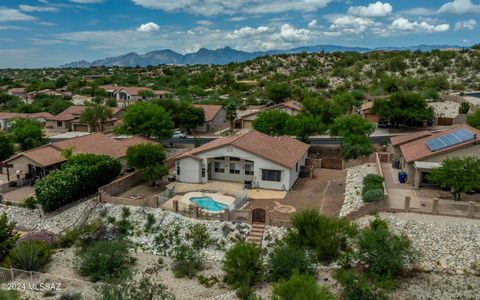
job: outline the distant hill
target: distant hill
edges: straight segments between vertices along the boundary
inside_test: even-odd
[[[301,47],[287,50],[273,50],[262,52],[248,52],[236,50],[228,47],[211,50],[203,48],[196,52],[183,55],[168,49],[164,50],[152,51],[142,55],[132,52],[124,55],[97,60],[90,62],[83,60],[66,64],[61,66],[63,68],[85,68],[97,66],[104,66],[109,67],[113,66],[130,67],[168,64],[183,65],[208,64],[227,64],[233,62],[244,62],[258,57],[271,55],[304,53],[337,52],[344,52],[349,51],[356,52],[381,51],[397,51],[401,50],[420,51],[429,51],[439,49],[462,48],[458,46],[444,45],[423,45],[403,47],[380,47],[375,49],[358,47],[350,47],[334,45],[318,45],[314,46]]]

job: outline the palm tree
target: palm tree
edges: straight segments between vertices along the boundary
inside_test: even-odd
[[[230,123],[230,130],[233,130],[234,125],[234,121],[237,117],[237,107],[235,102],[231,101],[225,105],[226,114],[226,118]]]

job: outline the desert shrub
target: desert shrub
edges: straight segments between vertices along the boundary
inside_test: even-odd
[[[14,246],[20,235],[14,231],[16,224],[15,222],[9,222],[5,211],[0,217],[0,263]]]
[[[378,281],[389,281],[395,279],[407,266],[415,261],[416,254],[412,247],[411,242],[406,236],[394,234],[390,231],[386,222],[377,217],[370,224],[368,228],[362,230],[357,237],[356,242],[357,250],[354,255],[356,259],[365,265],[367,274],[372,278]]]
[[[364,185],[373,184],[381,184],[384,182],[384,178],[382,176],[374,174],[368,174],[367,176],[363,178],[363,183]]]
[[[51,251],[49,246],[45,243],[41,241],[33,240],[27,240],[21,242],[15,247],[11,250],[7,259],[8,262],[12,267],[24,270],[31,271],[38,271],[42,269],[49,261],[51,256]]]
[[[468,114],[469,110],[470,110],[470,104],[467,102],[462,102],[459,108],[459,114]]]
[[[37,205],[37,202],[35,198],[33,197],[29,197],[25,199],[24,200],[24,201],[18,206],[30,209],[36,209]]]
[[[100,219],[95,221],[81,226],[80,227],[66,230],[63,234],[58,237],[56,242],[56,246],[60,248],[67,248],[75,245],[83,250],[88,247],[95,242],[103,240],[114,240],[116,237],[116,228],[106,226]]]
[[[175,248],[175,252],[174,261],[172,269],[176,278],[181,278],[186,276],[190,278],[194,276],[202,267],[201,257],[195,249],[186,245],[181,245]]]
[[[128,265],[134,261],[134,258],[129,255],[129,248],[126,242],[122,240],[115,240],[113,241],[100,241],[93,244],[80,254],[78,268],[80,275],[89,277],[93,282],[101,281],[105,281],[109,282],[124,278],[129,274]]]
[[[19,291],[11,290],[6,290],[0,289],[0,299],[5,300],[20,300],[20,296],[18,292]]]
[[[181,244],[182,242],[180,238],[180,230],[183,228],[175,221],[165,225],[165,228],[168,228],[168,230],[159,230],[154,238],[155,242],[155,246],[158,252],[164,255],[168,255],[172,254],[170,249],[173,249]]]
[[[145,224],[144,227],[145,232],[150,232],[152,228],[155,224],[156,220],[155,221],[155,216],[151,213],[147,213],[147,219]]]
[[[153,280],[145,276],[137,280],[131,280],[124,282],[120,285],[109,285],[103,286],[99,300],[173,300],[175,299],[174,295],[169,292],[166,286],[157,280]]]
[[[60,300],[81,300],[82,298],[82,297],[81,293],[64,293],[57,299]]]
[[[362,196],[363,201],[366,202],[373,202],[381,200],[384,198],[384,192],[383,188],[381,189],[371,189],[365,192]]]
[[[38,201],[45,211],[52,211],[75,200],[96,192],[98,188],[110,182],[119,175],[122,166],[118,160],[105,155],[83,154],[72,156],[59,170],[52,172],[44,178],[35,184],[35,191]]]
[[[189,227],[188,231],[189,230],[186,235],[186,236],[191,242],[192,247],[195,249],[199,250],[208,246],[212,244],[213,240],[212,239],[208,233],[207,228],[204,224],[195,224],[190,226]]]
[[[314,277],[309,275],[304,275],[294,274],[290,279],[286,281],[282,280],[278,283],[274,285],[272,293],[272,300],[334,300],[335,298],[333,294],[326,287],[318,285]]]
[[[260,280],[263,270],[262,258],[260,249],[252,243],[240,242],[231,247],[225,254],[225,258],[223,264],[223,269],[226,274],[224,278],[225,282],[237,288],[239,287],[241,283],[247,283],[250,287]]]
[[[353,238],[357,231],[355,227],[347,220],[321,215],[318,210],[310,209],[306,209],[294,214],[291,220],[293,227],[287,234],[286,241],[289,245],[295,246],[306,249],[310,249],[314,254],[316,259],[323,263],[329,263],[338,259],[343,252],[348,250],[348,244],[349,238]]]
[[[122,218],[124,219],[128,218],[131,214],[129,207],[124,206],[123,208],[122,206]]]
[[[358,275],[352,270],[340,269],[335,272],[335,278],[342,286],[342,298],[345,300],[384,300],[388,299],[382,290],[378,288],[367,280],[363,274]]]
[[[289,245],[280,245],[275,247],[273,251],[270,255],[269,262],[269,267],[270,273],[272,280],[277,281],[281,279],[287,280],[291,277],[294,272],[298,272],[300,274],[306,274],[313,275],[315,272],[314,263],[312,259],[307,254],[306,250],[301,248]]]
[[[197,278],[198,283],[207,288],[211,288],[214,285],[219,282],[219,281],[218,277],[214,276],[213,275],[209,276],[198,275]]]

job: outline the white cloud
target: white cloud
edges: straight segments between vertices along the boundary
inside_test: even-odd
[[[439,8],[438,13],[455,14],[459,15],[462,14],[476,14],[480,13],[480,5],[475,4],[470,0],[454,0],[454,1],[446,3]]]
[[[317,26],[317,20],[313,20],[309,22],[308,25],[309,28],[313,28]]]
[[[367,18],[356,17],[347,15],[348,16],[342,16],[334,19],[330,27],[329,28],[331,31],[338,32],[341,34],[360,34],[372,29],[381,25],[381,24],[376,22],[371,19]]]
[[[425,21],[419,22],[416,21],[412,22],[407,19],[403,18],[399,18],[394,20],[391,24],[391,29],[400,31],[419,32],[433,33],[434,32],[447,32],[450,28],[450,24],[442,24],[434,25],[429,23]]]
[[[470,20],[465,20],[457,22],[454,27],[455,32],[456,31],[465,30],[474,30],[477,26],[477,22],[473,19],[468,19]]]
[[[400,11],[399,12],[400,15],[421,16],[429,16],[437,14],[435,9],[420,7],[416,7],[418,8],[413,8]]]
[[[137,28],[137,31],[140,32],[152,32],[160,30],[160,26],[155,23],[151,22],[147,22],[149,23],[143,24]]]
[[[59,11],[59,9],[55,7],[38,6],[24,5],[19,5],[19,9],[22,11],[27,12],[55,12]]]
[[[16,9],[8,8],[4,7],[0,7],[0,22],[21,21],[31,21],[37,19],[34,17],[26,14]]]
[[[270,27],[264,26],[260,26],[256,28],[252,28],[252,27],[247,26],[236,30],[230,33],[227,33],[227,38],[232,39],[238,39],[248,37],[250,37],[263,34],[271,31]]]
[[[314,12],[327,6],[332,0],[271,0],[267,1],[263,0],[239,0],[235,1],[215,0],[179,0],[175,1],[167,0],[131,0],[137,5],[152,9],[157,9],[169,12],[182,11],[198,15],[212,16],[214,15],[227,14],[231,15],[239,13],[254,14],[262,14],[279,13],[292,11],[309,12]]]
[[[212,26],[214,23],[208,20],[198,20],[200,21],[196,21],[195,23],[202,26]]]
[[[388,3],[383,3],[379,1],[378,1],[374,3],[371,3],[367,6],[353,6],[348,9],[348,14],[354,15],[360,17],[364,17],[368,18],[373,17],[383,17],[387,16],[391,14],[393,9],[392,5]]]
[[[285,24],[281,27],[280,36],[284,41],[291,42],[305,41],[310,39],[310,30],[306,29],[297,29],[292,26],[288,24]]]

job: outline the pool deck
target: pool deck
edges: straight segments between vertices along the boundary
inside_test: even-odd
[[[177,195],[172,198],[163,205],[162,207],[169,210],[173,210],[173,202],[174,200],[178,201],[178,206],[180,210],[186,210],[192,203],[189,198],[200,197],[211,197],[215,201],[225,205],[231,210],[235,209],[234,208],[234,204],[235,198],[230,196],[225,195],[221,193],[208,193],[194,192],[190,192],[183,195]],[[205,210],[205,212],[212,213],[223,213],[223,211],[215,211]]]

